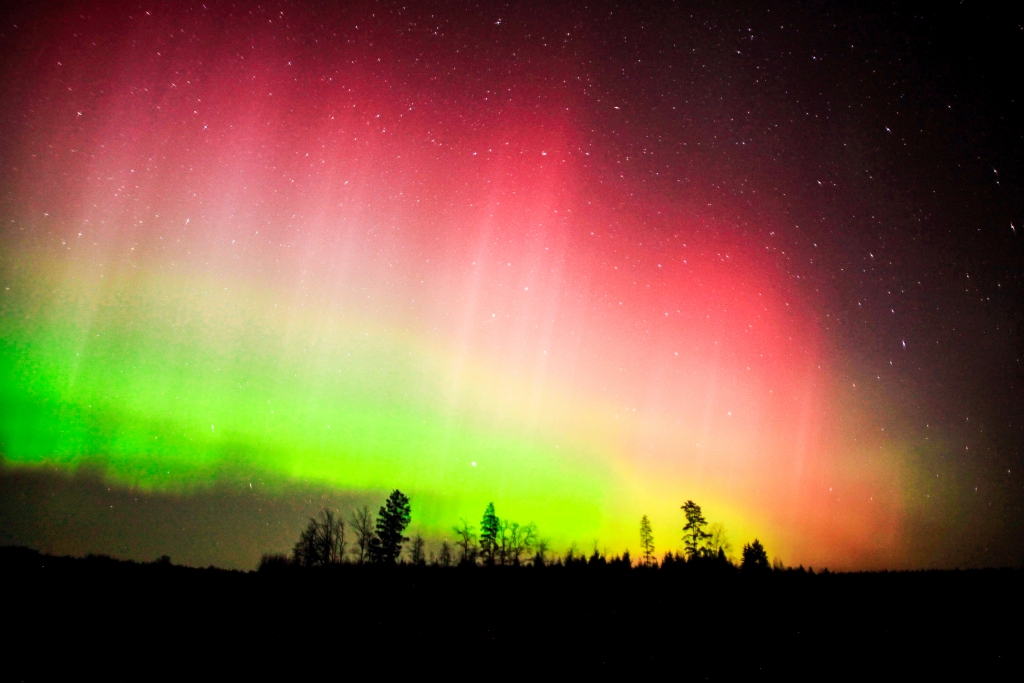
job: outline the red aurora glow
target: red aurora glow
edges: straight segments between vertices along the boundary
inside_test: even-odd
[[[669,190],[638,181],[630,169],[647,161],[611,155],[601,141],[630,133],[630,103],[590,94],[584,70],[537,47],[473,56],[433,49],[429,30],[389,41],[402,22],[367,25],[329,25],[283,12],[213,16],[192,10],[172,15],[98,11],[83,19],[70,12],[43,45],[32,94],[19,104],[34,133],[21,141],[17,211],[28,220],[49,222],[49,238],[27,238],[20,248],[45,249],[53,239],[77,240],[74,262],[50,257],[60,277],[102,270],[113,281],[214,278],[265,307],[288,311],[271,324],[287,332],[301,315],[350,315],[433,353],[444,387],[443,412],[450,417],[471,410],[607,466],[602,518],[591,530],[613,544],[635,544],[634,518],[651,513],[669,549],[680,502],[696,498],[740,540],[759,535],[787,561],[859,567],[893,561],[902,517],[899,482],[876,442],[855,441],[853,407],[836,398],[832,355],[814,299],[778,265],[789,257],[769,238],[783,217],[756,196],[720,197],[703,177]]]

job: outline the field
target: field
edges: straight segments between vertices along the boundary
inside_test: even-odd
[[[829,574],[788,571],[759,576],[701,574],[697,572],[579,567],[513,569],[343,566],[328,569],[245,572],[180,567],[167,563],[136,564],[103,557],[55,558],[22,548],[3,548],[0,557],[5,583],[6,669],[12,680],[88,674],[127,678],[231,676],[265,678],[278,671],[289,678],[362,676],[470,679],[618,673],[633,676],[668,675],[676,679],[813,678],[821,680],[965,675],[975,680],[1021,666],[1022,573],[1018,570]]]

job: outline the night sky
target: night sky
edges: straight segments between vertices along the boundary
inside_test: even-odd
[[[547,3],[31,3],[4,3],[0,26],[0,542],[56,551],[252,568],[261,553],[289,549],[306,517],[325,504],[344,511],[400,488],[412,498],[413,527],[436,545],[463,516],[474,523],[491,500],[501,516],[535,523],[554,547],[637,551],[639,518],[649,514],[659,552],[681,547],[682,503],[691,498],[727,530],[735,550],[756,536],[783,562],[841,569],[1020,565],[1024,560],[1023,246],[1024,242],[1024,119],[1019,90],[1024,54],[1024,19],[971,3],[865,4],[857,11],[829,4]]]

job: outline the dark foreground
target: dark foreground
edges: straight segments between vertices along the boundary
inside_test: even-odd
[[[586,567],[505,570],[396,567],[391,569],[345,566],[338,569],[249,573],[120,562],[104,558],[55,558],[16,548],[2,548],[4,680],[53,678],[61,674],[99,674],[106,678],[228,677],[347,678],[541,678],[606,671],[641,677],[669,675],[674,679],[728,679],[775,676],[824,680],[937,676],[969,679],[1021,670],[1024,578],[1018,570],[814,575],[792,572],[753,577],[736,574],[673,573]]]

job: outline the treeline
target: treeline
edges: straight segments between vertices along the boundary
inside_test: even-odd
[[[534,523],[523,524],[497,516],[494,503],[488,503],[478,527],[463,519],[452,530],[456,540],[452,543],[445,539],[435,551],[427,552],[425,540],[420,533],[410,538],[403,535],[411,522],[411,505],[408,497],[396,488],[374,516],[367,505],[356,508],[347,520],[326,507],[309,520],[290,554],[265,554],[261,559],[260,570],[290,567],[310,568],[349,564],[436,566],[440,567],[521,566],[607,567],[627,569],[680,569],[685,567],[727,571],[737,569],[751,573],[769,572],[782,566],[771,566],[765,547],[756,539],[743,546],[739,566],[729,557],[731,548],[723,524],[708,524],[699,505],[690,500],[681,506],[686,522],[682,528],[684,551],[675,553],[668,551],[658,560],[652,527],[647,515],[642,516],[639,526],[640,554],[635,561],[627,550],[620,555],[610,556],[595,544],[591,553],[581,552],[574,542],[561,556],[552,552],[549,541],[541,537]]]

